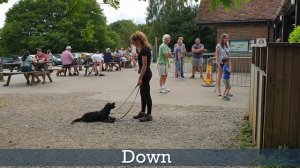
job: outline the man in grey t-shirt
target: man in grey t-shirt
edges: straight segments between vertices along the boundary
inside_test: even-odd
[[[200,78],[203,78],[203,52],[205,51],[204,46],[204,45],[200,43],[200,39],[198,38],[195,39],[195,43],[192,47],[192,65],[193,67],[192,72],[192,76],[189,78],[195,78],[195,73],[197,68],[199,68],[200,72]]]

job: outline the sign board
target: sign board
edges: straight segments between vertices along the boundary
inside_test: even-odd
[[[249,40],[230,40],[230,52],[234,53],[235,52],[249,52]]]

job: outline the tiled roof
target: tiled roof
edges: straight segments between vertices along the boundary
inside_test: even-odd
[[[275,17],[277,12],[281,5],[282,1],[283,0],[252,0],[249,2],[243,5],[242,9],[237,9],[234,7],[232,7],[231,11],[227,12],[226,13],[223,6],[219,6],[216,10],[217,11],[211,11],[210,6],[210,4],[211,0],[201,0],[199,11],[198,15],[196,19],[196,23],[201,24],[212,24],[216,23],[237,22],[254,22],[271,20]]]

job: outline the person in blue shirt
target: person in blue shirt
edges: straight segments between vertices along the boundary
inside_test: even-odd
[[[104,52],[104,56],[105,70],[108,71],[112,71],[112,65],[108,63],[113,62],[113,59],[112,54],[109,47],[108,49],[107,47],[105,54]],[[108,68],[109,66],[109,70]]]
[[[176,72],[175,73],[175,77],[178,79],[183,80],[183,76],[182,78],[183,75],[181,74],[182,70],[183,65],[182,67],[183,53],[185,52],[182,48],[183,42],[182,44],[182,40],[179,39],[177,42],[177,44],[175,48],[174,47],[175,59],[175,68]]]
[[[227,101],[229,101],[231,96],[229,93],[230,89],[231,89],[230,80],[230,70],[231,72],[230,66],[230,62],[228,57],[224,57],[222,60],[222,61],[224,64],[223,69],[223,73],[222,77],[223,79],[223,83],[225,87],[225,89],[223,95],[223,99]]]

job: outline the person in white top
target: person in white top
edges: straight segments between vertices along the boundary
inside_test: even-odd
[[[53,62],[54,62],[54,58],[52,57],[54,57],[50,49],[47,50],[48,61],[52,63],[48,63],[48,70],[52,70]]]
[[[224,58],[228,58],[230,63],[230,56],[229,52],[230,52],[228,43],[229,37],[229,35],[227,34],[222,34],[219,42],[216,47],[216,54],[215,52],[217,67],[218,65],[217,80],[216,82],[218,91],[218,95],[221,99],[222,96],[220,86],[222,76],[223,72],[223,68],[224,64],[222,61]]]
[[[106,75],[102,74],[102,67],[104,63],[104,61],[103,54],[98,52],[100,51],[97,48],[95,51],[95,55],[94,53],[91,57],[92,59],[94,64],[92,69],[90,73],[89,73],[90,75],[93,71],[95,72],[95,76],[98,76],[99,73],[99,76],[104,76]],[[98,68],[99,65],[99,70]]]
[[[136,47],[133,45],[131,45],[131,54],[132,64],[135,70],[136,71],[137,71],[137,67],[136,60],[137,56]]]

